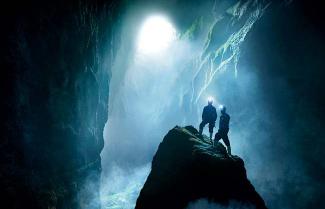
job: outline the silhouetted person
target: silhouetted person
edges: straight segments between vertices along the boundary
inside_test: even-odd
[[[214,144],[215,144],[221,139],[223,139],[224,142],[227,147],[228,154],[231,155],[231,149],[229,139],[227,134],[228,134],[229,129],[229,125],[230,117],[226,112],[226,108],[227,107],[223,106],[221,108],[221,114],[219,122],[219,127],[218,131],[215,135]]]
[[[215,122],[217,118],[217,113],[216,108],[212,105],[213,101],[214,100],[210,99],[208,101],[208,105],[204,107],[202,115],[202,121],[200,124],[199,129],[199,133],[202,134],[204,126],[207,124],[209,124],[209,127],[210,139],[212,139],[213,129],[215,126]]]

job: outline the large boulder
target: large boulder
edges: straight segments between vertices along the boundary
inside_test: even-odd
[[[185,207],[191,202],[204,198],[211,202],[217,203],[226,206],[231,202],[235,201],[245,206],[250,205],[258,209],[266,209],[264,201],[247,178],[243,160],[237,156],[228,156],[225,147],[220,143],[216,144],[214,148],[207,137],[199,135],[196,129],[190,126],[183,128],[177,126],[169,131],[159,146],[158,150],[153,159],[152,164],[152,169],[141,191],[136,204],[136,209],[169,208],[181,209]]]

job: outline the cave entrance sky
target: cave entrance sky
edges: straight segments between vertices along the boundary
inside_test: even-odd
[[[176,38],[176,31],[173,25],[169,22],[167,18],[159,15],[155,15],[147,18],[141,27],[137,40],[137,50],[139,53],[143,53],[149,56],[163,51],[168,50],[168,48]]]

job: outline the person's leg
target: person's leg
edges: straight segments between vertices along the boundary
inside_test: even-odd
[[[217,142],[218,144],[218,142],[221,138],[221,135],[219,131],[215,134],[214,143],[215,146]]]
[[[229,139],[227,133],[225,133],[222,137],[222,138],[224,142],[227,147],[227,151],[230,156],[231,154],[231,148]]]
[[[215,123],[214,122],[210,122],[209,125],[210,141],[211,139],[212,141],[213,129],[215,127]]]
[[[206,121],[202,121],[199,126],[199,134],[202,135],[203,130],[204,126],[208,123]]]

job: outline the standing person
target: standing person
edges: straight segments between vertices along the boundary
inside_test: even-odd
[[[215,134],[214,143],[215,144],[221,139],[223,139],[224,142],[227,147],[227,151],[229,155],[231,155],[231,151],[230,142],[227,134],[228,134],[229,129],[229,125],[230,117],[226,112],[226,108],[227,107],[223,106],[221,108],[221,114],[219,122],[219,128],[217,133]]]
[[[203,129],[206,124],[210,124],[209,125],[210,140],[212,140],[213,129],[215,126],[215,122],[217,118],[217,113],[216,108],[212,105],[213,101],[213,99],[209,98],[208,101],[208,105],[204,107],[202,115],[202,122],[200,123],[199,130],[200,135],[202,135]]]

